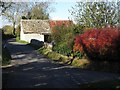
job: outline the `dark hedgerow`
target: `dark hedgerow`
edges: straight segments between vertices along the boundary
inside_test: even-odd
[[[10,64],[11,57],[10,53],[6,47],[5,49],[2,45],[2,64],[3,66],[6,65]]]

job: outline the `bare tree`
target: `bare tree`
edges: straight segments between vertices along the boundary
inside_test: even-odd
[[[12,6],[13,2],[4,2],[0,0],[0,15],[2,15],[6,10]]]
[[[40,19],[44,20],[45,19],[49,19],[49,13],[53,11],[53,10],[54,9],[50,8],[51,2],[34,2],[32,5],[32,7],[30,11],[28,13],[26,17],[26,18],[31,19]]]
[[[13,35],[15,35],[15,27],[18,23],[19,25],[20,19],[21,21],[22,16],[26,16],[27,18],[36,19],[48,19],[49,17],[49,12],[51,12],[50,9],[51,11],[50,6],[51,2],[0,2],[0,7],[2,8],[2,12],[1,10],[3,18],[5,18],[9,20],[11,23],[12,21],[13,27]]]
[[[22,15],[25,14],[26,9],[28,9],[27,6],[28,6],[27,3],[23,2],[16,2],[12,3],[10,7],[5,10],[2,14],[3,18],[8,19],[11,23],[12,21],[13,27],[13,35],[15,35],[15,25],[17,25],[18,24],[20,20]],[[10,1],[9,3],[11,3]]]

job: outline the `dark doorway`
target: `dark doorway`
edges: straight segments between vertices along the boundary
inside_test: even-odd
[[[44,42],[50,43],[51,41],[51,35],[44,35]]]

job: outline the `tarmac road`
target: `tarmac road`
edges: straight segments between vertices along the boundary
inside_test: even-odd
[[[95,82],[103,80],[111,80],[118,79],[120,76],[116,74],[112,73],[99,72],[95,71],[84,70],[79,68],[76,68],[72,66],[69,66],[56,63],[40,54],[38,52],[28,45],[19,43],[17,41],[16,43],[14,39],[10,39],[12,40],[8,40],[7,47],[9,50],[11,54],[12,58],[12,62],[10,67],[7,67],[2,69],[2,75],[3,81],[2,79],[3,84],[3,88],[80,88],[80,85],[83,84],[88,83]]]

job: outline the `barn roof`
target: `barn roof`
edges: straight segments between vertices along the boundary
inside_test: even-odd
[[[49,22],[48,20],[21,20],[21,25],[23,29],[23,32],[26,33],[51,33],[50,29]]]
[[[59,26],[63,24],[66,26],[72,24],[73,24],[73,22],[69,20],[23,20],[22,18],[21,23],[21,25],[23,29],[23,32],[26,33],[35,33],[46,34],[50,34],[51,33],[51,29],[55,26],[57,26],[55,25]]]

